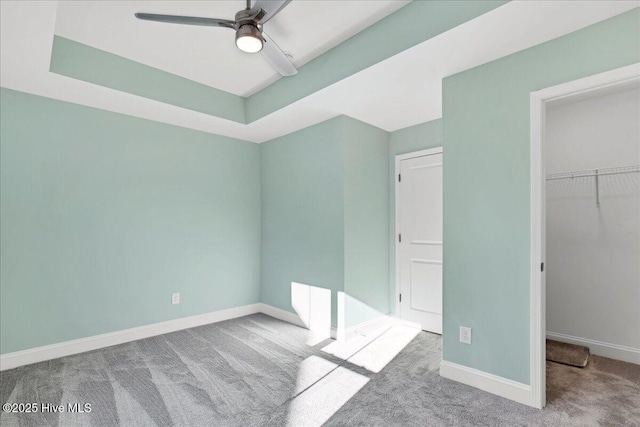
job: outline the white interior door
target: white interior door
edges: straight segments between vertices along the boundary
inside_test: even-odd
[[[397,207],[399,258],[397,262],[399,273],[399,292],[398,299],[399,315],[403,319],[421,324],[424,330],[442,334],[443,209],[443,155],[440,149],[418,157],[399,160],[400,172],[397,185]]]

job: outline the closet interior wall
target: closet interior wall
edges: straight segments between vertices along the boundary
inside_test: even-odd
[[[549,107],[546,112],[545,167],[547,176],[546,195],[546,255],[546,287],[547,337],[581,343],[590,347],[592,353],[639,363],[635,358],[640,357],[640,199],[640,117],[640,90],[637,85],[617,92],[597,95]],[[623,171],[630,172],[598,175],[597,186],[594,170]]]

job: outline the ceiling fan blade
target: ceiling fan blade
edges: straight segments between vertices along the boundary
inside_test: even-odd
[[[139,19],[144,20],[165,23],[181,24],[203,26],[208,26],[230,28],[234,28],[235,22],[228,20],[212,18],[167,15],[143,13],[135,13],[135,17]]]
[[[260,9],[264,10],[266,13],[265,17],[262,19],[260,23],[263,24],[275,16],[291,2],[291,0],[257,0],[251,9],[252,12],[256,12]]]
[[[262,35],[265,40],[263,48],[261,51],[262,54],[273,67],[283,76],[291,76],[297,74],[297,70],[288,57],[284,53],[267,34],[263,32]]]

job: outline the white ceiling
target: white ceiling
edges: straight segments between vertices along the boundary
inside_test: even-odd
[[[56,23],[56,1],[0,1],[0,86],[12,89],[202,131],[258,142],[262,142],[303,128],[341,114],[345,114],[388,131],[392,131],[441,117],[442,112],[441,85],[442,78],[563,35],[639,6],[639,1],[513,1],[490,12],[349,77],[248,125],[241,124],[48,72],[52,40]],[[331,11],[337,2],[323,2]],[[343,1],[359,5],[361,1]]]
[[[245,54],[235,47],[234,31],[227,29],[140,21],[134,17],[134,12],[141,12],[221,18],[233,20],[236,12],[245,8],[245,0],[207,1],[62,1],[58,2],[55,32],[59,35],[180,76],[241,96],[248,96],[276,81],[280,76],[260,54]],[[292,2],[264,26],[264,31],[286,52],[292,54],[294,64],[299,67],[405,5],[411,0],[361,0],[357,1],[323,0],[298,0]]]

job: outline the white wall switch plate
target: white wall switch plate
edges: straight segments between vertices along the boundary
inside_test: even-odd
[[[461,343],[470,344],[471,344],[471,337],[472,329],[468,327],[465,327],[461,326],[460,329],[460,337],[459,339]]]
[[[180,293],[173,293],[172,296],[172,304],[179,304],[180,302]]]

